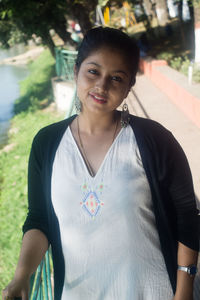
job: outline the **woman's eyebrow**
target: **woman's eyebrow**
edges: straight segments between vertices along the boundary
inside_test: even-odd
[[[125,71],[121,70],[113,70],[114,73],[122,73],[126,76],[128,77],[128,75]],[[95,62],[88,62],[87,65],[90,64],[94,65],[98,67],[100,67],[102,66]]]
[[[126,76],[128,77],[128,75],[125,71],[121,70],[115,70],[112,72],[118,73],[122,73]]]
[[[87,65],[90,64],[97,65],[95,66],[102,67],[100,65],[95,62],[88,62]]]

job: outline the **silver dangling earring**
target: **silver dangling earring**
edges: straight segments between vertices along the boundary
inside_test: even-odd
[[[122,129],[123,128],[127,127],[127,124],[128,126],[130,120],[128,106],[125,102],[122,107],[121,117],[121,121],[120,121]]]
[[[80,113],[82,109],[82,105],[80,100],[77,95],[76,93],[75,98],[75,105],[76,113],[79,114],[80,114]]]

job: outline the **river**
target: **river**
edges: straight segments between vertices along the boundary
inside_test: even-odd
[[[19,82],[24,79],[25,79],[28,74],[28,70],[26,66],[1,65],[0,66],[0,149],[6,144],[7,139],[7,135],[9,128],[10,124],[10,120],[13,115],[13,108],[15,100],[19,97]],[[0,49],[0,61],[5,58],[14,56],[22,53],[26,50],[23,46],[19,46],[11,49],[5,50]]]

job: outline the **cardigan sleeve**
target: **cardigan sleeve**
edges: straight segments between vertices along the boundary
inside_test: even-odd
[[[28,213],[24,224],[22,229],[24,233],[32,229],[38,229],[42,231],[46,236],[49,241],[47,208],[45,200],[44,187],[42,172],[43,153],[40,141],[40,134],[38,133],[35,137],[33,141],[31,150],[29,158],[28,171]]]
[[[43,128],[38,132],[33,141],[32,145],[29,159],[28,172],[28,212],[27,217],[23,226],[23,233],[31,229],[38,229],[42,231],[46,236],[50,244],[51,243],[52,233],[52,229],[55,225],[52,220],[56,221],[55,220],[55,215],[51,205],[50,187],[51,183],[51,170],[53,162],[53,158],[56,152],[57,147],[65,131],[68,126],[76,116],[76,115],[56,123],[51,124]]]
[[[199,219],[197,206],[195,196],[193,185],[192,177],[189,165],[186,157],[184,152],[179,144],[176,140],[171,133],[169,133],[168,146],[168,152],[166,164],[167,164],[168,168],[167,176],[168,180],[168,185],[169,193],[175,209],[176,213],[177,226],[178,234],[178,240],[185,245],[194,250],[198,251],[199,247]]]

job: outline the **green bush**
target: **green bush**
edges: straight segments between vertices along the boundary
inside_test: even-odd
[[[180,57],[176,57],[172,59],[169,64],[171,67],[179,71],[181,69],[182,63],[182,58]]]
[[[188,76],[188,69],[191,63],[188,57],[189,56],[183,55],[185,56],[174,56],[176,55],[170,52],[163,52],[157,55],[157,59],[162,59],[166,60],[169,66],[178,71],[182,73],[186,76]],[[198,82],[196,83],[200,82],[200,69],[199,67],[194,65],[193,68],[193,81]]]
[[[174,57],[174,54],[170,52],[162,52],[157,55],[157,59],[164,60],[166,60],[169,64],[170,60]]]
[[[39,57],[37,60],[30,64],[29,69],[30,67],[30,74],[27,79],[21,82],[20,87],[21,94],[20,98],[16,100],[14,109],[15,115],[23,111],[27,111],[29,110],[33,111],[38,109],[45,98],[48,98],[48,105],[52,101],[51,82],[49,79],[55,75],[55,61],[54,59],[48,50],[45,50]]]
[[[193,80],[196,82],[200,83],[200,67],[198,66],[194,66],[193,73]]]
[[[188,76],[188,69],[191,63],[189,59],[187,57],[182,63],[180,70],[180,72],[187,76]]]

